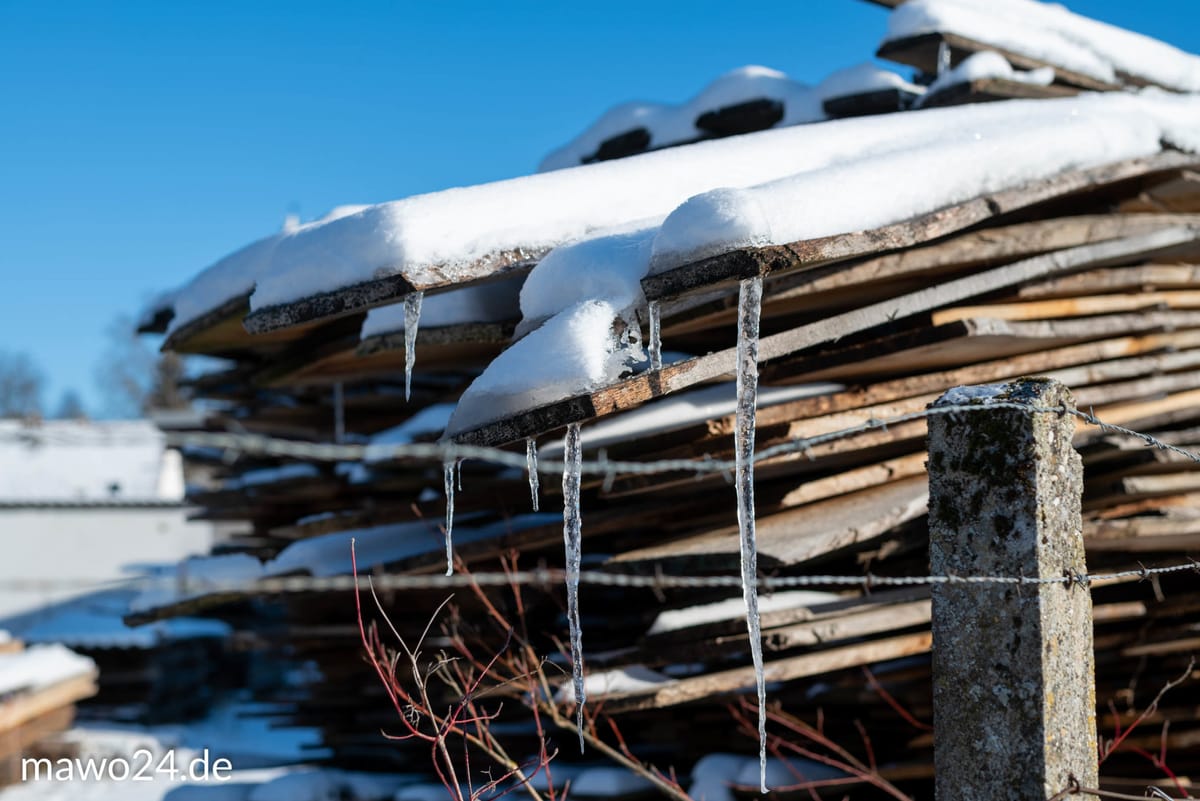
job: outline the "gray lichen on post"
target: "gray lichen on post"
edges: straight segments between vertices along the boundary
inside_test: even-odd
[[[1072,582],[1045,584],[946,584],[933,587],[933,668],[936,792],[939,801],[984,801],[1044,799],[1067,786],[1072,775],[1084,786],[1097,786],[1094,663],[1090,592]],[[1080,510],[1083,465],[1072,444],[1074,416],[998,406],[998,402],[1019,402],[1044,409],[1075,405],[1065,386],[1047,379],[1021,379],[1008,384],[950,390],[934,404],[980,406],[976,409],[932,415],[929,419],[930,543],[931,570],[934,575],[1055,577],[1086,574]]]

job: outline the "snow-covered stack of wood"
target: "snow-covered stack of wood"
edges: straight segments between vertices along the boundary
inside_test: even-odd
[[[21,758],[33,752],[40,741],[68,728],[74,719],[76,703],[95,694],[97,674],[95,662],[60,645],[36,645],[28,647],[0,629],[0,786],[21,781]]]
[[[924,420],[874,424],[919,412],[948,388],[1038,374],[1070,385],[1080,408],[1187,449],[1200,444],[1200,97],[1200,58],[1029,0],[911,0],[892,11],[881,55],[918,68],[911,80],[870,67],[841,72],[816,88],[757,67],[732,73],[680,105],[621,107],[549,158],[538,175],[354,208],[265,237],[215,264],[146,315],[172,350],[229,358],[230,366],[196,381],[197,394],[221,402],[209,428],[368,446],[360,462],[191,451],[225,466],[224,483],[192,498],[209,518],[249,520],[242,551],[188,563],[188,577],[243,581],[242,590],[155,592],[138,603],[138,619],[197,613],[234,616],[262,642],[312,661],[322,678],[289,695],[295,723],[321,727],[336,760],[420,770],[429,750],[381,739],[379,729],[402,730],[362,652],[352,593],[316,590],[267,597],[253,586],[265,577],[348,575],[353,537],[361,573],[443,573],[449,524],[459,571],[493,571],[512,552],[522,567],[570,563],[615,574],[733,576],[745,568],[747,485],[720,471],[594,472],[531,484],[524,470],[473,460],[459,466],[393,456],[392,446],[431,441],[502,447],[551,462],[683,459],[702,465],[744,452],[751,420],[758,450],[861,425],[869,430],[758,460],[753,477],[760,576],[926,574]],[[616,721],[635,754],[716,795],[704,756],[735,751],[719,776],[752,788],[758,784],[754,674],[741,589],[637,588],[584,584],[577,604],[591,705]],[[858,723],[869,736],[880,774],[907,791],[924,792],[930,775],[928,591],[816,586],[758,597],[770,701],[865,758]],[[1200,549],[1200,475],[1194,463],[1119,434],[1080,424],[1076,440],[1086,463],[1085,529],[1092,572],[1184,561]],[[1102,737],[1122,731],[1165,683],[1183,673],[1196,644],[1194,575],[1093,584]],[[1160,743],[1176,775],[1198,773],[1195,680],[1176,687],[1102,768],[1110,786],[1162,777]],[[524,594],[528,630],[546,655],[569,649],[567,588],[531,587]],[[438,589],[379,594],[399,633],[414,642],[448,592]],[[535,750],[532,722],[511,702],[498,722],[525,754]],[[470,590],[454,595],[473,634],[501,645]],[[757,343],[758,389],[735,380],[753,339]],[[572,733],[553,732],[564,765],[581,761]],[[745,697],[746,736],[734,735],[729,704]],[[278,617],[246,616],[249,603],[274,603]],[[564,517],[567,537],[582,536],[582,553],[563,555]],[[564,703],[572,701],[569,660],[561,656]],[[485,592],[514,615],[507,588]]]

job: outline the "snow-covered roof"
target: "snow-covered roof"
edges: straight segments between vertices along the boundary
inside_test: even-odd
[[[179,503],[183,497],[182,463],[177,451],[167,449],[161,432],[149,421],[50,421],[31,423],[15,420],[0,420],[0,505],[60,503],[80,505]]]

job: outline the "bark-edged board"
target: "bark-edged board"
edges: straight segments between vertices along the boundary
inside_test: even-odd
[[[1144,235],[1086,245],[1016,262],[821,320],[760,339],[759,361],[766,362],[923,312],[1033,280],[1086,268],[1124,262],[1133,258],[1150,258],[1194,241],[1197,233],[1190,227],[1180,226]],[[573,397],[453,434],[452,440],[462,444],[499,445],[544,434],[574,423],[636,407],[646,401],[731,374],[736,363],[736,346],[719,352],[669,365],[658,371],[644,373],[589,394]]]

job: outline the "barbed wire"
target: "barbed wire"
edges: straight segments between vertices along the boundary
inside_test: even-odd
[[[562,586],[567,571],[549,567],[505,572],[456,573],[450,576],[438,574],[378,574],[322,576],[296,575],[249,579],[205,578],[185,575],[141,577],[103,584],[68,578],[22,578],[0,579],[0,591],[51,592],[89,587],[94,588],[174,591],[181,596],[204,594],[250,594],[263,595],[364,589],[389,590],[421,590],[514,585],[552,587]],[[886,587],[905,587],[943,585],[1068,585],[1082,587],[1132,579],[1147,580],[1160,575],[1190,571],[1200,574],[1200,562],[1190,559],[1184,563],[1093,574],[1070,573],[1054,576],[928,575],[921,576],[845,575],[827,574],[759,577],[757,586],[765,592],[808,587],[853,587],[868,590]],[[700,589],[741,588],[741,576],[729,575],[702,576],[596,571],[581,571],[579,578],[581,584],[619,588],[672,589]]]
[[[496,447],[459,444],[447,441],[426,443],[378,444],[349,444],[315,443],[248,433],[202,432],[166,432],[166,442],[171,447],[214,448],[231,454],[282,457],[321,462],[365,461],[369,464],[406,460],[445,464],[470,459],[523,470],[528,468],[527,455]],[[1037,414],[1070,415],[1109,433],[1134,437],[1150,445],[1200,463],[1200,454],[1162,441],[1149,434],[1103,421],[1093,414],[1063,405],[1051,407],[1033,405],[1016,401],[990,401],[976,404],[942,404],[883,419],[872,417],[859,424],[805,437],[798,437],[760,450],[752,457],[755,463],[787,455],[807,454],[824,444],[925,419],[930,416],[1000,410],[1016,410]],[[612,460],[602,457],[583,461],[581,467],[582,474],[607,476],[619,473],[642,475],[672,472],[726,473],[736,469],[735,460],[700,457],[651,460]],[[538,459],[538,473],[559,474],[566,467],[565,461]]]
[[[237,594],[263,595],[364,589],[371,586],[378,590],[418,590],[507,585],[561,586],[566,572],[555,567],[507,572],[460,573],[451,576],[402,574],[317,576],[299,575],[230,580],[186,574],[141,577],[104,584],[73,578],[0,578],[0,589],[13,592],[50,593],[67,590],[116,588],[169,591],[177,597],[169,603],[202,595]],[[323,462],[413,460],[447,464],[470,458],[524,470],[530,466],[526,455],[494,447],[463,445],[450,442],[386,444],[347,444],[313,443],[248,433],[194,432],[166,432],[167,444],[174,447],[208,447],[240,454],[285,457]],[[853,587],[863,589],[943,585],[1067,585],[1083,587],[1115,581],[1151,579],[1160,575],[1189,571],[1200,573],[1200,563],[1191,558],[1185,563],[1149,568],[1139,563],[1139,568],[1099,574],[1071,573],[1055,576],[967,576],[945,575],[904,576],[856,575],[802,575],[759,578],[759,588],[765,592],[803,587]],[[1071,415],[1108,433],[1135,438],[1148,445],[1200,463],[1200,455],[1140,431],[1099,419],[1092,410],[1085,412],[1065,405],[1041,406],[1018,401],[990,399],[982,403],[944,403],[884,419],[872,417],[859,424],[807,437],[798,437],[756,452],[754,462],[795,454],[806,454],[823,444],[941,415],[1012,409],[1033,414]],[[741,588],[740,575],[697,576],[593,571],[580,573],[581,584],[625,588],[674,589]],[[669,472],[726,473],[735,468],[735,461],[706,458],[647,460],[611,460],[602,458],[583,461],[581,472],[589,475],[650,474]],[[560,473],[566,466],[563,460],[539,460],[536,469],[542,473]]]

